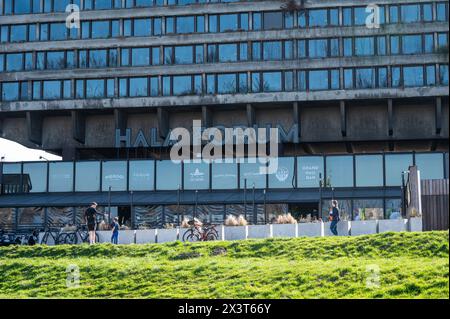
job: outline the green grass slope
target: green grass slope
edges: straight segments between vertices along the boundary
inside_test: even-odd
[[[391,233],[354,237],[338,237],[277,239],[224,242],[151,244],[147,245],[100,245],[12,247],[0,247],[0,298],[334,298],[449,298],[449,231],[420,233]],[[67,287],[67,280],[72,275],[66,269],[75,266],[79,268],[80,280],[78,287]],[[372,273],[369,269],[379,269],[378,275]]]

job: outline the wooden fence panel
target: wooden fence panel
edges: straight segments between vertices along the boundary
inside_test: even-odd
[[[427,231],[436,230],[445,230],[449,229],[449,179],[444,179],[442,180],[422,180],[421,183],[422,218],[423,218],[423,230]]]

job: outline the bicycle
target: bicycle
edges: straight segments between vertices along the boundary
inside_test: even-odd
[[[210,241],[217,240],[219,236],[214,224],[202,224],[195,221],[190,221],[187,223],[191,226],[183,235],[183,242]]]
[[[63,244],[68,244],[73,245],[78,244],[79,240],[82,243],[89,243],[89,232],[87,229],[87,225],[78,225],[74,231],[66,232],[60,235],[60,237],[59,242]],[[97,231],[95,234],[96,238],[96,242],[99,242],[99,237]]]
[[[60,239],[62,232],[63,227],[55,227],[53,224],[52,226],[54,227],[48,226],[45,229],[44,234],[42,238],[40,243],[43,244],[48,244],[52,241],[49,241],[50,238],[53,239],[53,243],[56,245],[58,245],[60,243]]]

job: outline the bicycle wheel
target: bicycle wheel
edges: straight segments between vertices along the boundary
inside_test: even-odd
[[[183,236],[183,242],[192,242],[199,241],[200,239],[198,235],[192,230],[190,229],[185,232]]]
[[[40,244],[45,244],[46,246],[47,242],[49,236],[48,232],[45,232],[45,233],[41,240]]]
[[[62,244],[67,244],[72,245],[77,244],[77,237],[76,233],[66,233],[64,237],[59,240],[59,243]]]
[[[213,231],[208,231],[206,235],[205,236],[205,240],[207,241],[211,241],[218,240],[218,233]]]

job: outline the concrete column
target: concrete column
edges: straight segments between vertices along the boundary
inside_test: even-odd
[[[161,108],[157,108],[157,114],[158,128],[159,134],[161,138],[165,139],[169,133],[169,115],[168,111],[160,107]]]
[[[121,134],[125,133],[127,126],[127,115],[126,111],[118,109],[115,109],[114,112],[115,127],[116,129],[120,129],[121,133]]]
[[[3,132],[3,118],[0,117],[0,138],[2,136]]]
[[[38,145],[42,145],[42,131],[43,117],[40,112],[26,112],[26,120],[27,128],[28,140],[33,143]]]
[[[341,127],[341,131],[342,137],[346,137],[347,133],[347,129],[346,112],[346,108],[345,101],[340,101],[340,115]]]
[[[300,139],[301,135],[301,129],[300,125],[301,121],[301,116],[300,118],[301,111],[298,102],[294,102],[293,105],[293,118],[294,124],[298,126],[298,136],[295,137],[295,142],[298,143]]]
[[[86,120],[85,115],[82,111],[74,110],[71,113],[72,125],[73,139],[83,144],[85,143],[85,134]]]
[[[443,117],[442,114],[442,99],[441,97],[437,97],[436,99],[435,110],[436,130],[436,135],[441,135]]]
[[[393,101],[392,99],[388,99],[388,119],[388,134],[389,136],[393,136]]]
[[[253,127],[256,121],[255,111],[254,107],[250,104],[247,104],[246,107],[247,119],[247,123],[248,127]]]
[[[202,125],[207,128],[213,127],[212,126],[212,118],[213,120],[212,112],[211,108],[210,108],[207,106],[202,106]]]

